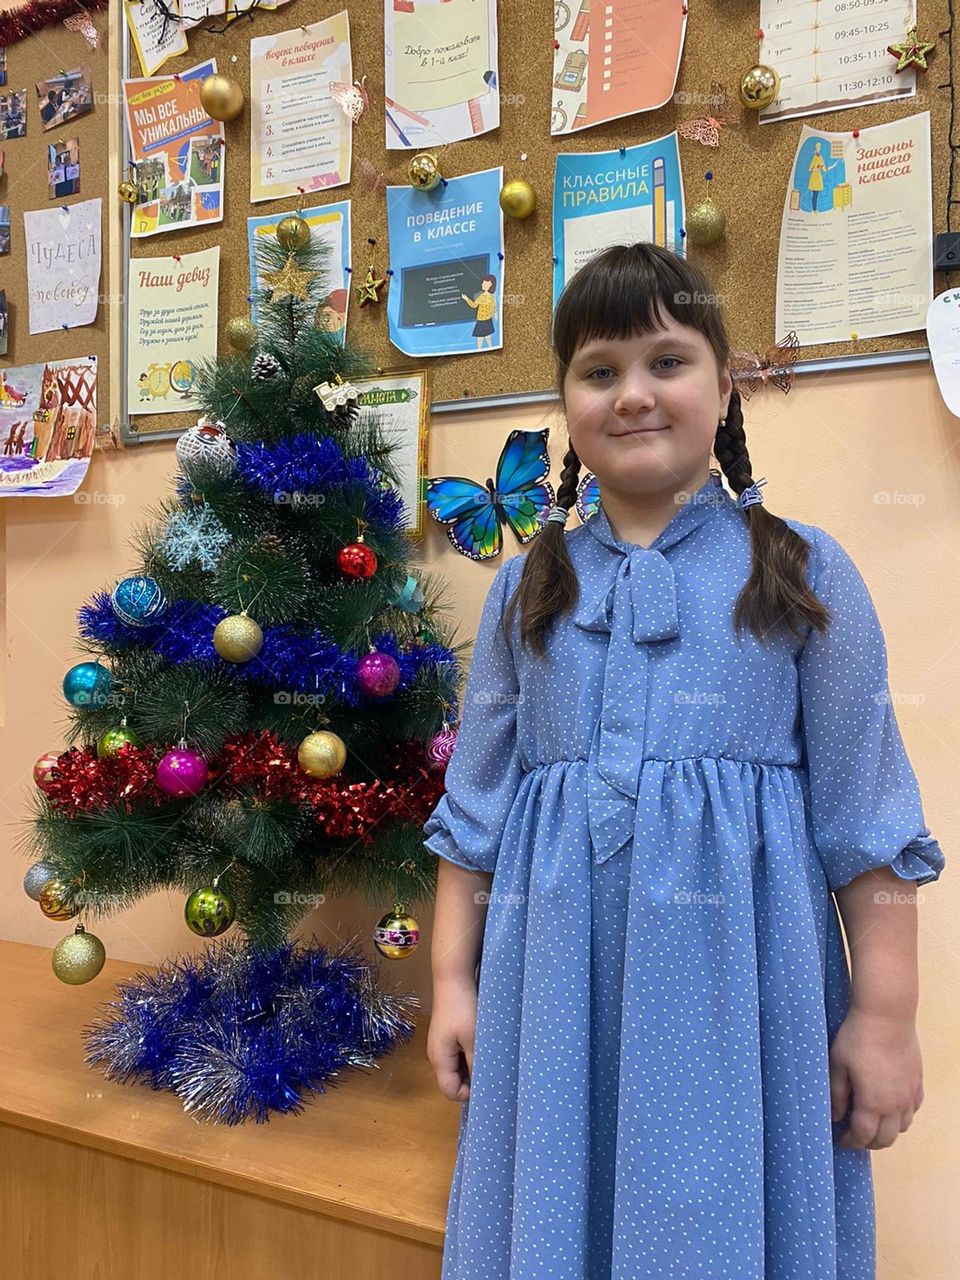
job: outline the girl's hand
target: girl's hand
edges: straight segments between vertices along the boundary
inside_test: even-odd
[[[840,1147],[882,1149],[892,1145],[899,1133],[906,1131],[923,1099],[921,1053],[914,1022],[911,1018],[894,1017],[851,1008],[835,1037],[829,1053],[830,1086],[833,1122],[842,1121],[853,1099],[849,1125],[837,1142]]]
[[[470,1095],[469,1083],[472,1072],[477,1006],[477,985],[467,978],[434,983],[433,1008],[427,1039],[427,1056],[435,1071],[438,1086],[442,1094],[450,1100],[464,1102]]]

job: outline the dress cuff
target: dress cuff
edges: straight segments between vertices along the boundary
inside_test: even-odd
[[[435,810],[422,829],[424,847],[430,852],[470,871],[493,872],[494,866],[482,866],[479,861],[472,861],[463,854],[447,823]],[[446,796],[442,796],[440,806],[446,801]],[[494,864],[496,859],[494,854]]]
[[[913,880],[920,884],[937,880],[945,865],[945,858],[936,839],[929,835],[917,836],[905,846],[890,865],[895,874],[906,880]]]

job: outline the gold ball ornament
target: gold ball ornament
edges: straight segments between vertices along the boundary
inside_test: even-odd
[[[373,931],[373,942],[378,952],[386,958],[397,960],[403,959],[411,955],[418,945],[420,933],[418,922],[409,914],[405,905],[397,901],[391,911],[382,917]]]
[[[52,954],[52,967],[55,974],[62,982],[73,985],[81,985],[94,979],[102,970],[106,957],[104,945],[98,937],[86,932],[82,924],[78,924],[74,933],[60,941]]]
[[[758,111],[770,105],[778,96],[780,89],[780,77],[775,68],[760,64],[750,68],[743,76],[739,88],[740,100],[745,107]]]
[[[434,153],[420,153],[412,158],[408,167],[408,183],[417,190],[428,191],[435,189],[443,180],[438,160]]]
[[[78,908],[70,903],[70,887],[62,880],[58,878],[53,878],[46,883],[40,893],[38,901],[41,910],[47,918],[60,921],[75,917],[78,913]]]
[[[215,120],[225,122],[233,120],[241,113],[244,103],[243,91],[235,81],[221,74],[214,74],[206,77],[201,84],[200,93],[201,104],[209,116]]]
[[[311,238],[311,230],[309,224],[298,214],[294,213],[286,216],[279,223],[276,230],[276,238],[280,245],[289,252],[295,252],[306,247]]]
[[[721,239],[725,231],[726,221],[724,211],[708,197],[688,210],[685,226],[688,241],[695,246],[704,247],[712,244]]]
[[[138,202],[139,196],[139,192],[136,183],[128,179],[125,179],[118,184],[117,192],[121,200],[127,203],[134,204]]]
[[[221,935],[234,923],[236,911],[234,901],[230,895],[219,888],[217,878],[213,884],[194,891],[187,900],[184,911],[186,923],[197,936],[214,937]]]
[[[257,341],[258,333],[257,329],[248,316],[238,316],[230,319],[227,323],[225,331],[228,342],[235,349],[242,352],[249,352]]]
[[[346,745],[338,735],[332,731],[322,730],[307,735],[301,742],[298,749],[298,761],[301,768],[312,777],[322,779],[334,776],[342,770],[346,762],[347,756]]]
[[[499,199],[500,207],[506,215],[518,220],[528,217],[536,207],[536,192],[532,185],[524,180],[512,180],[504,185],[501,190]]]
[[[97,754],[99,758],[113,757],[117,756],[124,745],[139,746],[141,741],[134,732],[124,727],[120,727],[105,732],[97,742]]]
[[[245,663],[259,654],[264,642],[263,632],[259,624],[245,613],[225,617],[216,627],[213,634],[213,643],[217,652],[224,660],[234,663]]]

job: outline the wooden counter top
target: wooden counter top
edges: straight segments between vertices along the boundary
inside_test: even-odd
[[[108,960],[100,976],[84,987],[62,985],[51,970],[49,949],[0,941],[0,1024],[4,1041],[1,1122],[328,1216],[442,1247],[448,1193],[455,1158],[460,1106],[440,1095],[425,1050],[428,1015],[421,1013],[414,1038],[380,1060],[377,1069],[347,1069],[324,1094],[312,1096],[301,1115],[276,1115],[267,1123],[229,1126],[199,1123],[185,1113],[176,1096],[141,1085],[115,1085],[84,1064],[82,1031],[113,997],[114,983],[149,966]]]

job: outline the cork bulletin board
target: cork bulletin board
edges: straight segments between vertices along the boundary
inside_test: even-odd
[[[526,178],[538,193],[538,209],[524,221],[505,220],[505,260],[500,265],[504,347],[493,352],[414,360],[388,342],[385,300],[362,308],[351,295],[347,340],[370,353],[379,370],[428,366],[434,410],[554,392],[550,346],[552,242],[551,212],[554,159],[561,152],[610,150],[654,139],[709,111],[725,120],[719,149],[679,139],[687,206],[706,194],[705,171],[715,174],[709,193],[727,214],[726,238],[708,248],[689,248],[689,256],[706,270],[723,301],[734,348],[762,352],[786,335],[774,333],[777,260],[782,207],[803,122],[834,131],[853,131],[924,111],[931,112],[934,234],[947,230],[947,188],[950,166],[951,66],[947,0],[920,0],[917,19],[922,33],[938,42],[927,74],[919,73],[916,97],[764,125],[738,101],[740,75],[758,59],[757,0],[689,0],[689,20],[675,99],[664,108],[554,139],[548,135],[552,96],[553,8],[546,0],[499,0],[501,125],[486,135],[440,148],[441,171],[450,176],[502,165],[505,179]],[[361,164],[366,161],[391,184],[404,183],[411,152],[387,151],[383,144],[383,15],[380,0],[349,6],[354,80],[366,75],[372,102],[353,131],[352,179],[348,185],[308,195],[309,205],[351,199],[353,279],[361,279],[372,261],[382,273],[390,267],[385,196],[362,181]],[[223,330],[230,317],[248,313],[246,217],[294,210],[297,197],[249,204],[249,102],[240,117],[225,125],[227,152],[224,222],[124,243],[124,252],[132,257],[189,252],[221,244],[220,351],[228,350]],[[328,17],[345,6],[326,0],[295,0],[283,9],[236,21],[223,35],[192,29],[189,53],[166,62],[160,75],[182,70],[210,57],[248,93],[250,38]],[[798,367],[927,357],[925,333],[919,331],[889,337],[802,347]],[[131,439],[182,432],[196,414],[130,415]],[[723,86],[727,102],[719,110],[701,105],[716,80]],[[127,51],[128,74],[140,75]],[[950,283],[935,275],[935,292]]]
[[[9,333],[7,351],[0,359],[0,369],[94,355],[97,359],[97,447],[112,447],[111,424],[119,426],[120,402],[114,367],[119,344],[121,308],[116,306],[122,263],[119,205],[115,194],[119,175],[120,120],[117,115],[118,65],[113,53],[119,45],[119,11],[112,6],[90,18],[100,35],[98,47],[93,51],[82,36],[55,22],[36,34],[11,44],[6,50],[7,82],[0,94],[26,89],[27,136],[0,141],[5,154],[5,174],[0,180],[0,204],[9,206],[11,245],[9,255],[0,256],[0,288],[6,292]],[[57,207],[48,194],[47,145],[71,138],[79,139],[80,191],[59,201],[65,206],[100,197],[102,259],[97,317],[93,324],[35,334],[29,332],[26,248],[23,212]],[[42,130],[35,84],[82,65],[90,68],[94,108],[49,131]],[[0,11],[21,7],[22,0],[0,0]]]

